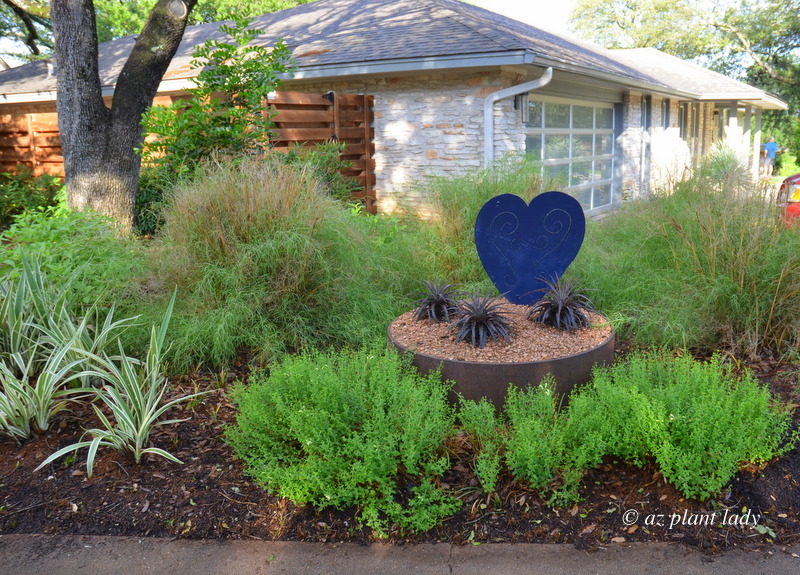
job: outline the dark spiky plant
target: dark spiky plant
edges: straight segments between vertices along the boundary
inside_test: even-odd
[[[419,293],[422,297],[415,302],[416,308],[414,315],[414,319],[428,319],[435,322],[451,322],[451,318],[455,317],[459,306],[458,302],[458,298],[462,297],[462,293],[454,289],[452,285],[444,282],[437,282],[423,281],[426,290]]]
[[[545,279],[543,280],[547,286],[548,290],[544,297],[530,307],[528,313],[528,319],[535,322],[542,323],[566,331],[573,331],[580,328],[589,327],[591,323],[586,312],[595,311],[591,300],[578,290],[576,280],[562,277],[556,281]]]
[[[489,337],[494,340],[502,338],[510,343],[511,322],[505,314],[505,308],[498,298],[494,298],[489,295],[474,294],[471,298],[461,301],[457,320],[453,323],[453,327],[456,331],[456,342],[468,341],[473,345],[482,349]]]

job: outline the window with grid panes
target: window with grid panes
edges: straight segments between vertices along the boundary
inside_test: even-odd
[[[612,105],[529,100],[529,120],[527,124],[526,153],[541,164],[545,182],[576,197],[586,211],[611,205],[614,173],[614,111]]]

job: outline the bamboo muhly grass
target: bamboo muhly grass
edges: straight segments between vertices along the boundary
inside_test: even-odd
[[[642,343],[678,347],[712,348],[723,346],[745,353],[758,353],[765,349],[780,353],[800,343],[800,233],[780,225],[778,209],[761,190],[730,185],[717,179],[717,174],[730,172],[717,168],[700,168],[691,179],[683,182],[670,194],[651,199],[631,201],[619,212],[589,226],[583,250],[573,268],[587,287],[593,288],[595,302],[606,311],[621,333]]]
[[[381,338],[389,322],[405,308],[420,269],[418,254],[425,249],[414,235],[402,229],[403,223],[381,216],[365,216],[354,213],[327,195],[312,171],[267,160],[244,159],[235,165],[214,165],[190,187],[177,190],[171,206],[167,211],[153,268],[159,282],[178,286],[179,299],[172,329],[171,364],[179,369],[199,363],[223,367],[246,351],[261,361],[270,361],[288,352],[315,347],[358,345]]]

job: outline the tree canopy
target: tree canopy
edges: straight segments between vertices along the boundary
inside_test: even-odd
[[[0,54],[28,60],[51,56],[53,49],[52,27],[48,0],[0,0],[0,37],[11,40],[14,46],[4,49]],[[139,34],[157,0],[94,0],[97,34],[98,41],[103,42],[131,34]],[[189,24],[230,20],[243,17],[252,17],[306,3],[311,0],[200,0],[191,15]]]
[[[0,0],[0,37],[9,41],[20,48],[13,48],[2,53],[2,55],[18,56],[27,54],[28,56],[35,57],[51,52],[53,48],[52,29],[49,16],[49,6],[47,0]],[[7,67],[4,60],[0,60],[0,65]]]
[[[777,81],[790,85],[800,85],[800,79],[793,68],[798,62],[800,43],[800,0],[747,0],[734,2],[730,0],[579,0],[572,14],[571,21],[579,35],[608,48],[653,47],[681,58],[698,60],[716,70],[729,75],[745,78],[752,67],[756,67]]]
[[[800,114],[800,0],[579,0],[571,16],[571,22],[579,36],[608,48],[628,48],[653,47],[678,57],[693,60],[716,71],[777,94],[790,104],[790,114],[769,114],[766,119],[769,129],[781,132],[786,139],[794,132],[795,146],[800,152],[800,126],[797,119]]]

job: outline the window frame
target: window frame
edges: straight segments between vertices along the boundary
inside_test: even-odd
[[[601,211],[613,207],[618,186],[617,169],[617,124],[619,120],[613,103],[556,98],[529,95],[529,121],[525,124],[526,144],[526,154],[541,165],[541,174],[545,182],[551,173],[565,170],[566,183],[563,190],[578,199],[586,212]],[[547,127],[547,104],[554,106],[568,106],[568,127]],[[576,108],[592,108],[592,127],[575,128],[575,112]],[[564,138],[568,139],[568,153],[560,157],[548,150],[548,139]],[[592,137],[592,149],[588,154],[576,155],[576,142],[586,142],[587,135]],[[537,158],[528,142],[537,137],[539,142],[535,148]],[[578,177],[589,175],[589,181],[578,182]],[[604,115],[606,113],[609,126],[605,126]]]

